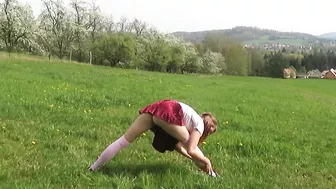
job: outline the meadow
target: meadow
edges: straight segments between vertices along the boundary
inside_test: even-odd
[[[248,40],[243,42],[245,43],[242,44],[262,45],[263,44],[271,43],[275,44],[278,43],[286,45],[300,46],[304,45],[308,45],[310,41],[302,39],[292,38],[289,36],[285,39],[269,40],[269,36],[267,35],[258,39]]]
[[[323,189],[336,188],[336,129],[335,125],[336,105],[336,80],[296,79],[289,80],[253,77],[185,75],[158,73],[61,62],[38,61],[34,59],[5,58],[0,60],[0,188],[6,189],[17,188],[33,189],[62,188],[76,188],[165,189],[172,188],[185,189],[264,188],[268,189],[285,188],[319,188]],[[222,176],[215,178],[210,177],[198,170],[194,164],[176,152],[158,153],[151,145],[153,134],[149,131],[139,138],[96,173],[87,172],[88,167],[105,148],[109,144],[123,134],[138,114],[139,109],[154,101],[167,98],[176,99],[191,105],[198,112],[210,111],[215,115],[220,124],[217,132],[206,141],[201,147],[205,155],[209,157],[214,167]]]

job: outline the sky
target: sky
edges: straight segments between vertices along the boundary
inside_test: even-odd
[[[330,0],[226,0],[228,1],[220,0],[95,0],[103,13],[112,15],[115,21],[119,20],[123,16],[131,20],[136,18],[149,24],[162,32],[189,31],[197,31],[217,29],[226,29],[238,26],[255,26],[260,28],[271,29],[282,31],[289,31],[309,33],[315,35],[331,32],[336,32],[335,17],[334,12],[336,5],[336,1]],[[32,7],[35,15],[39,15],[42,5],[41,0],[19,0],[20,2],[29,3]],[[69,4],[70,0],[63,0],[65,5]]]

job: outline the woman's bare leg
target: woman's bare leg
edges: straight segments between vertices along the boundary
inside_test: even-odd
[[[156,116],[153,116],[153,122],[160,127],[166,132],[170,135],[176,139],[180,142],[182,143],[189,139],[189,133],[186,127],[184,126],[173,125],[163,120]]]
[[[124,136],[127,140],[127,141],[131,143],[139,136],[143,133],[147,131],[152,127],[153,123],[153,118],[152,120],[153,115],[145,113],[138,116],[138,117],[129,128],[125,133]]]
[[[152,115],[148,114],[141,114],[136,119],[125,133],[125,134],[115,141],[108,146],[102,153],[96,161],[95,163],[90,166],[91,171],[92,170],[96,170],[96,169],[112,159],[119,151],[126,147],[131,143],[140,135],[148,130],[152,127]]]
[[[188,141],[189,137],[189,133],[186,127],[183,126],[173,125],[155,116],[153,116],[153,122],[160,127],[170,135],[177,139],[179,142],[176,146],[175,150],[176,150],[183,155],[193,160],[199,168],[201,168],[205,167],[206,164],[203,162],[193,158],[190,154],[188,154],[187,150],[183,148],[186,142]],[[202,159],[206,158],[207,159],[199,148],[200,147],[196,146],[196,153],[198,153],[198,156],[202,158]]]

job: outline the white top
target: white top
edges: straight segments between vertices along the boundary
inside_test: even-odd
[[[203,120],[197,112],[192,108],[188,105],[184,103],[180,102],[178,103],[181,105],[183,112],[183,120],[187,129],[188,129],[189,133],[191,132],[193,128],[196,128],[201,134],[202,135],[204,131],[204,124]]]

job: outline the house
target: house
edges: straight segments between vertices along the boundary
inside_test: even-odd
[[[304,73],[297,73],[296,78],[308,78],[308,74]]]
[[[325,74],[324,78],[329,79],[336,79],[336,70],[332,68]]]
[[[292,78],[296,78],[296,73],[295,68],[291,67],[287,68],[286,67],[283,71],[283,76],[285,79]]]
[[[330,72],[328,71],[330,70],[325,70],[323,71],[322,71],[321,75],[323,79],[325,77],[326,73]]]
[[[312,70],[307,73],[307,77],[310,78],[322,78],[322,73],[317,69],[313,70]]]

